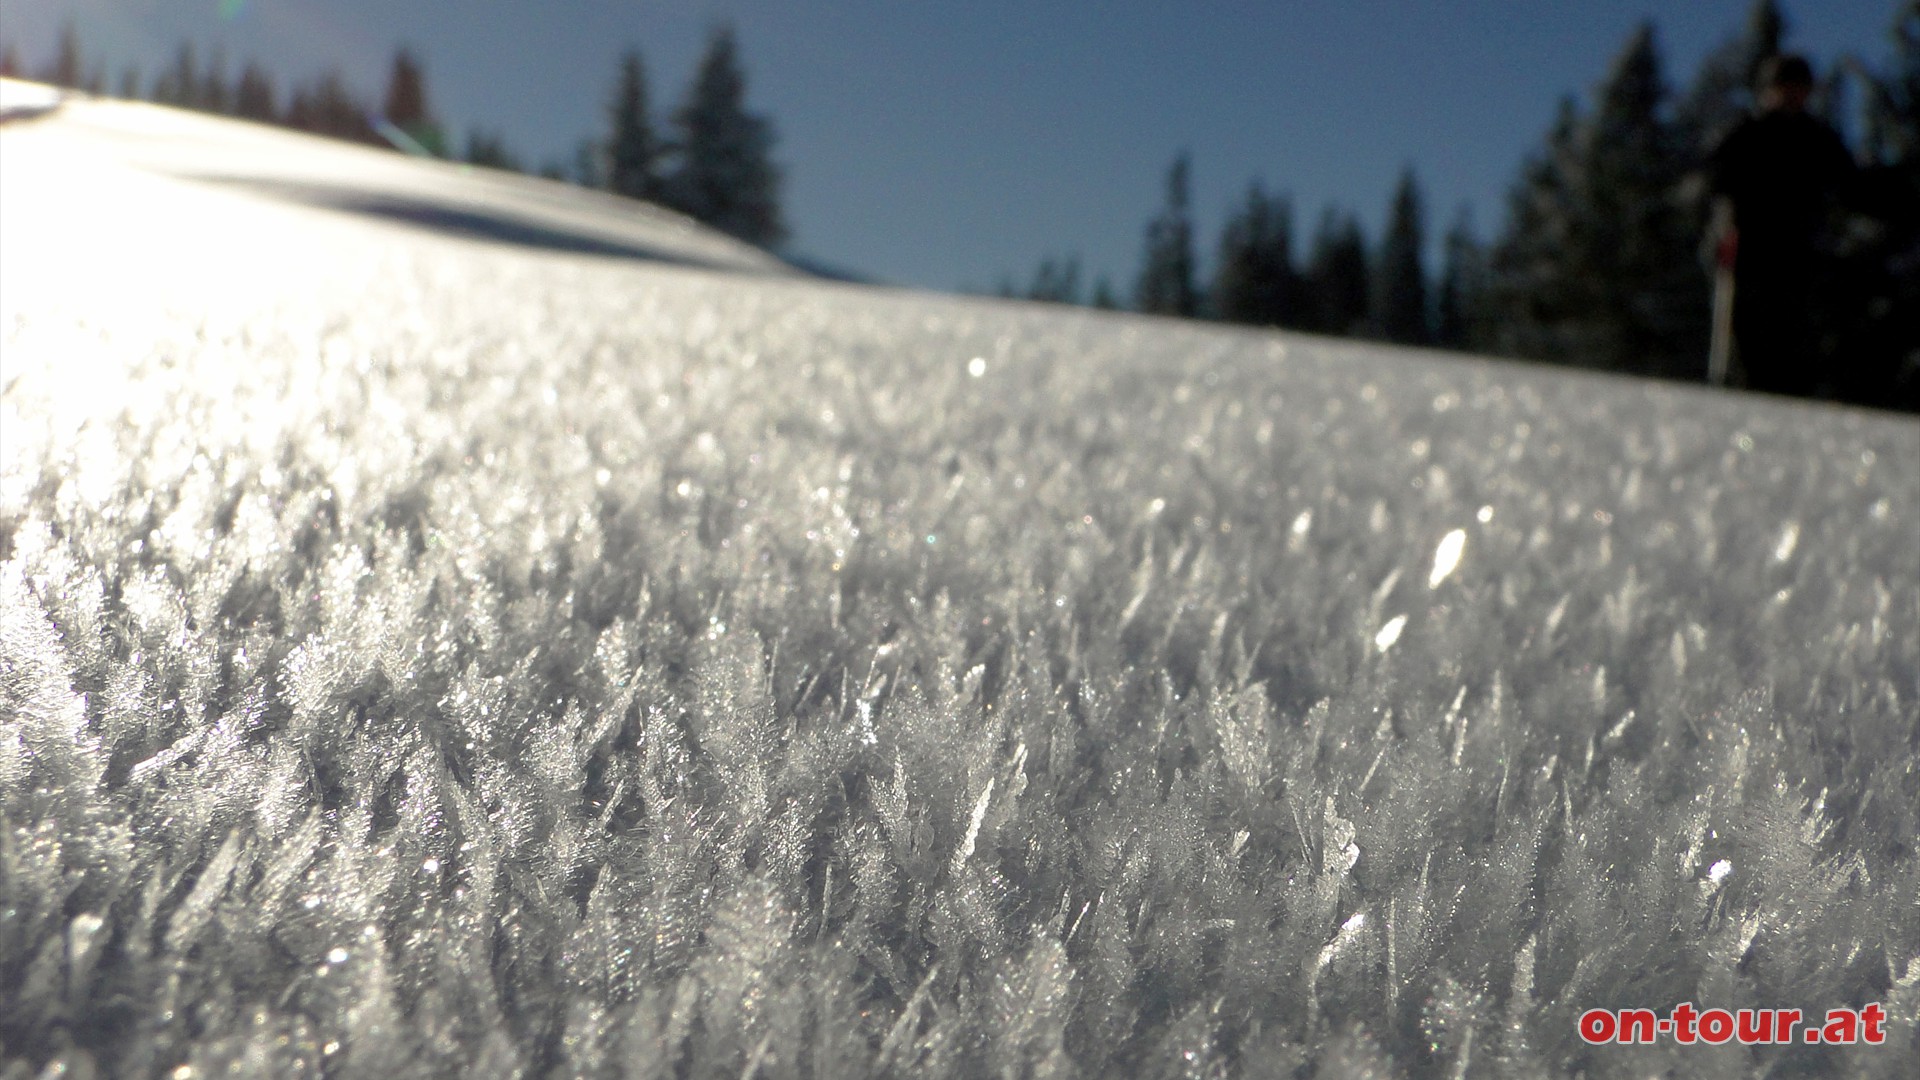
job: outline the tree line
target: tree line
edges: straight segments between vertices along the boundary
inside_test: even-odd
[[[581,140],[571,162],[548,161],[537,170],[539,175],[663,204],[750,243],[773,248],[788,236],[780,203],[781,171],[771,156],[776,138],[771,120],[746,108],[746,81],[733,31],[723,26],[714,32],[680,106],[659,127],[651,112],[644,65],[637,49],[621,57],[607,104],[607,125],[601,137]],[[69,22],[45,66],[29,74],[10,47],[0,51],[0,75],[27,75],[59,86],[211,112],[484,167],[523,171],[526,166],[496,130],[471,127],[458,147],[431,107],[422,61],[409,47],[396,49],[378,109],[333,68],[282,94],[273,75],[251,59],[230,79],[223,50],[215,48],[202,57],[192,43],[181,43],[168,63],[148,82],[134,66],[122,69],[111,91],[105,66],[84,56],[76,28]]]
[[[1655,28],[1644,22],[1627,40],[1589,102],[1564,98],[1543,144],[1521,165],[1496,236],[1482,242],[1464,210],[1449,226],[1437,275],[1426,266],[1427,210],[1416,173],[1410,165],[1398,179],[1382,235],[1372,243],[1351,209],[1323,209],[1297,255],[1294,203],[1256,178],[1231,209],[1203,269],[1191,213],[1191,159],[1182,152],[1167,170],[1164,202],[1147,225],[1141,269],[1124,298],[1104,276],[1085,291],[1078,258],[1047,257],[1024,287],[1003,279],[1002,295],[1452,348],[1634,374],[1698,381],[1705,377],[1712,299],[1701,244],[1708,220],[1705,164],[1717,141],[1753,107],[1754,74],[1786,42],[1787,23],[1775,0],[1757,0],[1745,26],[1707,56],[1684,89],[1670,85]],[[1829,72],[1817,107],[1850,136],[1860,181],[1832,222],[1833,248],[1815,319],[1827,397],[1920,411],[1920,0],[1900,0],[1892,24],[1892,56],[1878,68],[1853,59]],[[772,122],[745,107],[745,79],[733,33],[716,31],[678,108],[659,125],[652,114],[645,67],[637,50],[623,55],[614,74],[602,135],[579,142],[571,162],[547,161],[539,174],[670,206],[748,242],[771,247],[786,239]],[[150,83],[131,67],[119,76],[118,93],[496,168],[525,167],[497,132],[473,127],[458,148],[431,111],[420,58],[397,49],[378,111],[331,71],[280,94],[270,73],[251,61],[229,80],[223,54],[183,44]],[[106,69],[85,59],[71,24],[39,79],[105,93]],[[22,71],[9,49],[0,70]]]
[[[1003,278],[1000,294],[1456,349],[1687,381],[1705,379],[1713,300],[1703,245],[1709,214],[1706,165],[1717,142],[1755,106],[1752,86],[1762,62],[1782,51],[1788,24],[1775,0],[1757,0],[1744,28],[1707,56],[1683,90],[1669,84],[1654,25],[1643,22],[1626,41],[1589,103],[1564,98],[1544,145],[1526,160],[1508,196],[1504,224],[1491,242],[1480,241],[1464,209],[1447,230],[1438,274],[1427,270],[1425,201],[1411,166],[1399,177],[1379,242],[1370,244],[1355,214],[1335,206],[1322,211],[1301,257],[1296,255],[1294,206],[1256,179],[1229,212],[1215,243],[1210,275],[1202,268],[1191,214],[1190,157],[1182,152],[1167,171],[1163,204],[1146,226],[1142,263],[1127,303],[1104,277],[1083,295],[1077,258],[1048,257],[1024,287]],[[1815,313],[1825,397],[1920,411],[1920,0],[1901,0],[1891,25],[1892,59],[1878,69],[1852,58],[1828,73],[1815,108],[1849,138],[1860,171],[1844,204],[1833,209],[1826,279]]]

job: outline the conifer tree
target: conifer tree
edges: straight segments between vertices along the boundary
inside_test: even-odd
[[[466,164],[510,171],[521,171],[521,164],[518,158],[506,145],[503,137],[498,133],[479,128],[473,128],[468,131],[464,156]]]
[[[1649,22],[1636,30],[1601,89],[1585,147],[1587,270],[1600,285],[1594,363],[1610,369],[1675,376],[1704,371],[1709,310],[1708,283],[1696,260],[1698,237],[1690,216],[1683,212],[1676,189],[1686,165],[1662,112],[1667,94],[1654,29]]]
[[[1699,265],[1697,216],[1687,209],[1680,185],[1688,158],[1664,112],[1667,93],[1652,25],[1644,23],[1630,38],[1598,92],[1593,114],[1584,117],[1566,103],[1545,153],[1530,163],[1512,198],[1509,224],[1493,255],[1494,299],[1500,333],[1494,347],[1519,355],[1605,369],[1677,377],[1703,375],[1709,317],[1708,282]]]
[[[1199,313],[1200,301],[1196,280],[1191,221],[1189,215],[1190,157],[1183,151],[1169,168],[1166,187],[1166,201],[1161,211],[1147,226],[1145,259],[1136,290],[1135,307],[1142,312],[1190,317]]]
[[[250,61],[244,66],[234,89],[233,113],[241,118],[263,122],[275,122],[278,118],[275,90],[271,78],[259,64]]]
[[[370,143],[383,142],[369,124],[365,107],[347,87],[337,69],[330,69],[322,74],[311,86],[295,91],[289,102],[286,121],[289,126],[328,136]]]
[[[207,112],[224,113],[231,111],[231,96],[226,81],[225,70],[226,64],[224,48],[217,44],[212,51],[208,62],[192,92],[192,106]]]
[[[436,156],[445,156],[446,139],[429,106],[423,73],[420,63],[409,48],[403,46],[395,52],[382,112],[383,117]]]
[[[1283,196],[1268,196],[1257,180],[1250,184],[1242,207],[1230,216],[1222,230],[1213,286],[1209,291],[1215,315],[1223,320],[1260,325],[1291,325],[1298,320],[1300,284],[1292,260],[1292,214],[1290,201]]]
[[[770,122],[745,108],[745,78],[739,64],[734,36],[729,27],[715,31],[684,103],[673,118],[678,133],[679,165],[665,185],[666,200],[677,209],[738,238],[763,246],[777,245],[787,236],[779,203],[780,171],[770,157],[775,138]]]
[[[1913,168],[1920,167],[1920,0],[1905,0],[1894,20],[1890,35],[1895,52],[1888,70],[1875,74],[1868,89],[1864,154],[1868,161],[1878,165]]]
[[[658,200],[662,194],[658,168],[661,149],[652,129],[642,60],[637,50],[629,50],[622,59],[619,82],[610,108],[611,134],[608,144],[608,188],[617,194],[639,199]]]
[[[195,108],[199,96],[200,78],[194,47],[191,42],[182,42],[178,47],[171,67],[163,71],[156,79],[151,99],[159,103]]]
[[[1580,233],[1578,200],[1581,196],[1580,132],[1584,122],[1573,97],[1562,98],[1544,149],[1524,163],[1521,177],[1509,193],[1507,220],[1502,236],[1489,253],[1489,303],[1493,316],[1488,347],[1497,353],[1538,359],[1576,354],[1572,316],[1593,306],[1588,294],[1594,283],[1582,277],[1570,254]]]
[[[1920,0],[1908,0],[1899,7],[1891,31],[1893,54],[1885,68],[1871,73],[1867,87],[1867,105],[1862,157],[1867,164],[1860,181],[1860,200],[1873,220],[1874,243],[1862,254],[1874,267],[1855,301],[1864,318],[1844,342],[1850,363],[1865,367],[1851,396],[1863,403],[1920,412],[1920,260],[1913,256],[1920,248]]]
[[[22,73],[20,62],[17,51],[10,42],[0,46],[0,76],[11,77],[19,77]]]
[[[44,80],[54,85],[75,88],[81,87],[84,80],[77,30],[74,23],[70,19],[63,26],[54,57],[44,75]]]
[[[137,67],[130,64],[122,69],[118,87],[118,97],[132,101],[140,96],[141,77]]]
[[[1403,172],[1391,205],[1388,225],[1375,266],[1376,279],[1371,293],[1373,330],[1385,340],[1409,344],[1423,344],[1431,340],[1423,253],[1424,239],[1423,209],[1415,175],[1410,167]]]
[[[1446,348],[1467,350],[1479,348],[1481,344],[1480,327],[1486,287],[1483,252],[1473,233],[1470,211],[1464,206],[1445,239],[1443,268],[1436,296],[1435,343]]]
[[[1068,304],[1078,304],[1080,293],[1080,266],[1077,256],[1058,259],[1050,256],[1043,259],[1025,296],[1031,300]]]
[[[1103,274],[1096,280],[1089,303],[1091,307],[1103,310],[1118,310],[1119,302],[1109,278]]]
[[[578,186],[591,189],[605,188],[607,173],[604,148],[593,140],[585,139],[576,144],[570,171],[570,179]]]
[[[1788,27],[1784,16],[1775,0],[1756,0],[1743,30],[1705,57],[1685,96],[1676,104],[1675,131],[1679,152],[1693,161],[1700,161],[1755,104],[1753,90],[1762,62],[1781,51]]]
[[[1308,328],[1335,335],[1352,335],[1364,332],[1369,312],[1369,267],[1364,237],[1357,219],[1351,214],[1329,207],[1323,215],[1317,231],[1308,270],[1308,291],[1314,302]]]

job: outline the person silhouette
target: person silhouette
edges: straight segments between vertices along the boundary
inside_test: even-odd
[[[1762,64],[1757,91],[1761,109],[1744,119],[1721,141],[1709,160],[1710,189],[1715,199],[1715,257],[1723,274],[1731,270],[1731,342],[1739,376],[1731,380],[1757,390],[1796,395],[1815,394],[1821,382],[1814,358],[1813,303],[1825,260],[1826,227],[1835,199],[1843,194],[1855,166],[1838,132],[1806,109],[1815,82],[1809,61],[1797,55],[1778,55]]]

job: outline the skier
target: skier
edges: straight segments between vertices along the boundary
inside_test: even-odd
[[[1771,57],[1761,68],[1758,91],[1761,111],[1742,120],[1717,147],[1710,160],[1710,188],[1715,197],[1716,253],[1723,285],[1716,290],[1723,340],[1730,329],[1732,351],[1749,388],[1785,394],[1810,395],[1819,387],[1814,357],[1812,306],[1823,253],[1824,227],[1832,205],[1851,179],[1854,164],[1837,132],[1805,108],[1814,83],[1811,65],[1797,54]],[[1717,348],[1715,367],[1724,364],[1724,343]]]

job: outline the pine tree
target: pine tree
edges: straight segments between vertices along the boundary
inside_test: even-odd
[[[1862,255],[1874,268],[1858,291],[1857,304],[1864,317],[1845,343],[1851,364],[1864,368],[1849,396],[1863,403],[1920,412],[1920,262],[1913,253],[1920,250],[1920,0],[1907,0],[1896,13],[1891,32],[1893,54],[1884,70],[1873,72],[1868,80],[1863,158],[1867,164],[1860,181],[1860,199],[1874,221],[1872,246]]]
[[[777,245],[787,236],[779,204],[780,171],[770,157],[775,138],[770,121],[745,109],[745,78],[738,62],[734,34],[724,26],[714,33],[686,100],[673,119],[679,135],[679,166],[665,185],[667,201],[677,209],[740,239],[763,246]]]
[[[464,157],[466,164],[519,172],[522,167],[518,157],[511,152],[500,134],[474,127],[468,132]]]
[[[1078,305],[1080,293],[1080,265],[1077,256],[1058,259],[1050,256],[1043,259],[1026,294],[1026,298],[1039,301]]]
[[[1182,151],[1168,171],[1165,206],[1147,227],[1145,259],[1136,290],[1135,307],[1142,312],[1190,317],[1199,313],[1200,298],[1196,283],[1189,192],[1190,158]]]
[[[1470,210],[1464,207],[1445,238],[1445,260],[1436,298],[1435,343],[1446,348],[1466,350],[1478,349],[1482,343],[1480,328],[1486,288],[1484,254],[1473,232]]]
[[[70,20],[64,24],[56,49],[56,54],[44,73],[43,80],[54,85],[72,88],[80,88],[83,82],[81,53],[75,24]]]
[[[435,156],[445,156],[447,139],[430,111],[421,65],[410,49],[403,46],[396,51],[392,65],[382,113],[385,119]]]
[[[233,108],[235,115],[245,119],[271,123],[278,119],[275,90],[270,76],[256,63],[250,62],[245,65],[235,86]]]
[[[1580,227],[1581,169],[1579,139],[1584,122],[1574,99],[1563,98],[1543,151],[1529,159],[1508,198],[1507,223],[1502,236],[1490,253],[1489,303],[1493,316],[1487,348],[1502,354],[1539,359],[1572,356],[1580,351],[1573,337],[1572,316],[1594,306],[1588,294],[1595,283],[1583,277],[1572,255]]]
[[[199,95],[200,79],[194,47],[191,42],[182,42],[177,48],[172,66],[156,77],[151,99],[160,103],[194,108]]]
[[[122,69],[118,87],[118,96],[123,99],[130,100],[138,99],[140,95],[141,76],[136,66],[129,64]]]
[[[1388,341],[1410,344],[1424,344],[1431,340],[1423,250],[1424,242],[1423,208],[1415,176],[1410,167],[1404,171],[1391,204],[1389,221],[1375,266],[1376,279],[1371,294],[1373,331]]]
[[[1600,92],[1585,148],[1589,271],[1601,285],[1597,363],[1610,369],[1674,376],[1704,372],[1709,308],[1707,282],[1697,263],[1697,231],[1682,207],[1676,189],[1687,165],[1662,114],[1667,93],[1654,29],[1649,22],[1635,32]]]
[[[648,113],[648,100],[641,56],[631,49],[622,59],[619,83],[610,110],[612,132],[608,144],[608,188],[617,194],[640,199],[659,200],[662,194],[658,166],[661,149],[654,135]]]
[[[19,77],[22,73],[20,62],[17,51],[10,42],[0,46],[0,76],[11,77]]]
[[[1722,44],[1705,58],[1685,96],[1678,102],[1675,113],[1675,134],[1680,152],[1693,161],[1701,161],[1755,104],[1753,91],[1763,61],[1781,51],[1788,23],[1775,0],[1756,0],[1743,31]]]
[[[1364,332],[1369,311],[1369,267],[1364,237],[1357,219],[1351,214],[1328,207],[1320,221],[1307,274],[1308,291],[1314,303],[1306,328],[1337,335],[1354,335]]]
[[[193,107],[209,112],[224,113],[231,111],[231,98],[225,76],[226,63],[224,49],[216,44],[209,60],[191,94]]]
[[[327,136],[369,143],[383,143],[368,122],[366,109],[347,87],[338,71],[329,69],[310,86],[295,91],[289,102],[286,121],[289,126]]]
[[[1118,310],[1119,302],[1109,278],[1104,274],[1096,280],[1089,303],[1091,307],[1103,310]]]
[[[1920,167],[1920,0],[1907,0],[1895,18],[1890,35],[1895,49],[1890,69],[1875,75],[1868,90],[1864,155],[1872,163],[1888,166]]]
[[[591,189],[600,189],[606,187],[606,170],[604,148],[593,140],[587,139],[576,143],[569,178],[578,186]]]
[[[1674,377],[1703,374],[1709,316],[1708,287],[1697,260],[1698,226],[1681,188],[1688,156],[1664,114],[1667,93],[1652,25],[1644,23],[1630,38],[1598,92],[1593,114],[1583,117],[1571,103],[1565,103],[1545,153],[1530,162],[1511,199],[1509,223],[1493,254],[1493,301],[1499,330],[1492,346],[1503,352],[1583,366]]]
[[[1283,196],[1268,196],[1257,181],[1250,184],[1242,207],[1230,216],[1222,230],[1214,283],[1209,292],[1215,315],[1223,320],[1260,325],[1290,325],[1298,321],[1300,283],[1292,261],[1292,213],[1290,201]]]

